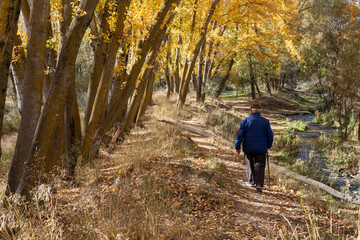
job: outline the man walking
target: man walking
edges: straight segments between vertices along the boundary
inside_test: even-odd
[[[260,113],[262,109],[261,105],[256,103],[256,104],[251,105],[251,112],[250,116],[242,120],[240,128],[237,134],[237,137],[235,143],[235,150],[240,155],[241,143],[243,147],[243,151],[245,155],[246,163],[246,172],[248,181],[247,185],[252,187],[256,187],[257,191],[261,192],[264,185],[265,174],[266,154],[268,150],[272,147],[273,139],[273,133],[270,124],[269,120],[261,116]]]

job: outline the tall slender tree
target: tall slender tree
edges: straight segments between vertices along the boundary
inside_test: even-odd
[[[20,0],[4,0],[0,2],[0,139],[2,136],[2,131],[4,115],[5,105],[5,101],[7,88],[9,69],[14,41],[18,26],[18,22],[20,11]],[[0,144],[0,157],[2,153],[1,142]]]
[[[23,90],[23,97],[27,100],[22,103],[22,111],[18,137],[8,179],[8,186],[7,193],[15,191],[21,179],[24,166],[24,163],[29,155],[32,142],[39,118],[42,104],[42,97],[43,83],[45,75],[46,44],[48,37],[48,33],[47,29],[50,13],[50,0],[40,0],[38,1],[34,1],[31,6],[31,12],[29,22],[27,52]]]

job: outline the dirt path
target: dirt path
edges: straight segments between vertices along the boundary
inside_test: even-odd
[[[233,231],[228,237],[239,239],[273,239],[282,235],[287,237],[294,236],[303,239],[309,236],[314,229],[319,227],[330,230],[331,226],[337,224],[326,219],[330,218],[329,214],[318,209],[316,212],[312,210],[305,204],[301,204],[301,197],[293,191],[282,186],[278,182],[272,175],[271,180],[272,185],[270,189],[266,185],[263,193],[259,193],[254,189],[246,186],[246,176],[245,161],[243,155],[238,155],[231,149],[222,146],[212,140],[199,136],[190,138],[201,148],[212,151],[212,158],[201,162],[205,164],[209,161],[217,161],[225,164],[228,171],[228,178],[222,191],[232,200],[232,207],[226,210],[231,214],[231,223],[234,227]],[[310,222],[314,220],[315,217],[320,224],[311,226]],[[333,229],[330,231],[344,231],[345,229]],[[355,233],[346,232],[351,236]],[[192,126],[196,126],[192,121]],[[197,128],[202,128],[198,124]]]

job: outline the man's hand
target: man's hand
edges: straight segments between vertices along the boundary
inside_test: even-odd
[[[236,149],[236,153],[239,154],[240,154],[240,149]]]

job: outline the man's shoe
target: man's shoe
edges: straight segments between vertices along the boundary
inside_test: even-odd
[[[256,186],[256,190],[261,193],[262,191],[262,187],[260,186]]]
[[[245,184],[249,187],[255,188],[256,186],[256,185],[248,182]]]

